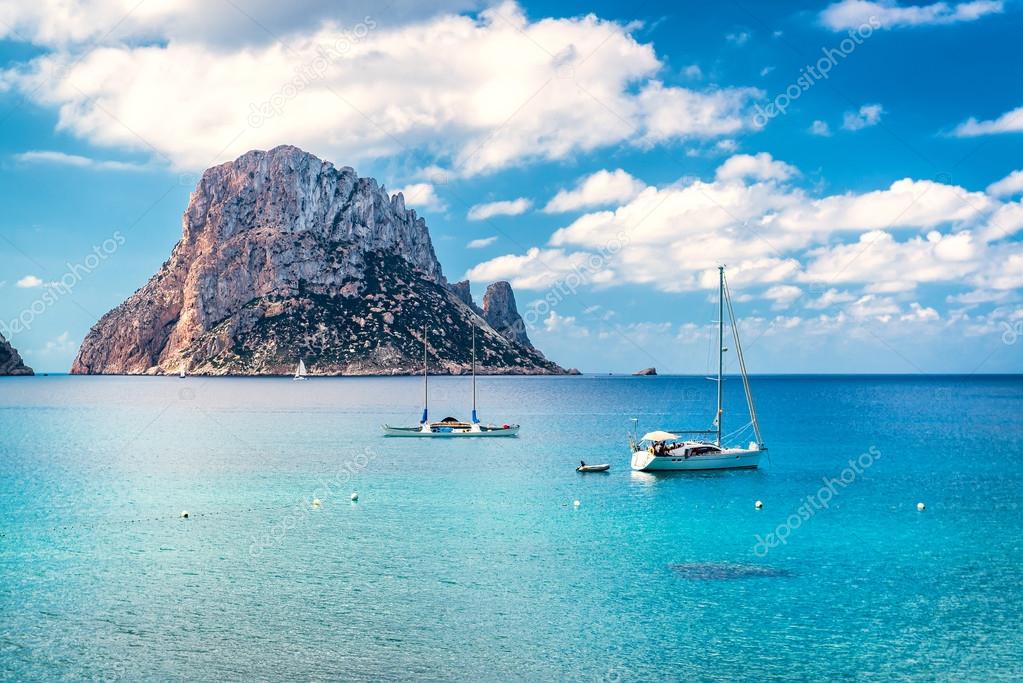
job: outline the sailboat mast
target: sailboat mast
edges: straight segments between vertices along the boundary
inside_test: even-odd
[[[472,333],[472,422],[474,423],[478,422],[476,400],[477,400],[476,381],[476,336],[475,332],[476,328],[473,324]]]
[[[721,446],[722,424],[723,374],[723,328],[724,306],[724,266],[719,266],[719,307],[718,354],[719,358],[717,382],[717,409],[715,422],[717,430],[716,445]]]
[[[730,321],[732,328],[736,355],[738,362],[752,425],[758,445],[763,449],[764,445],[750,385],[743,352],[735,319],[735,315],[730,292],[726,284],[724,290],[726,297]]]
[[[423,331],[424,353],[424,365],[423,369],[424,385],[424,408],[421,423],[426,423],[428,419],[428,367],[427,344],[427,327],[424,323]]]

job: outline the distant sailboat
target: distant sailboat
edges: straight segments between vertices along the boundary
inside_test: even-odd
[[[307,372],[306,367],[303,360],[300,359],[294,374],[293,380],[298,381],[307,380]]]
[[[179,378],[186,378],[186,370],[184,365],[183,363],[180,367],[179,372]]]
[[[428,417],[428,400],[429,396],[427,330],[424,325],[423,335],[424,351],[424,366],[423,370],[424,386],[424,408],[419,426],[413,427],[393,427],[385,424],[383,427],[385,436],[394,437],[509,437],[516,436],[519,430],[519,425],[504,424],[500,425],[482,425],[479,421],[477,414],[475,325],[472,334],[472,413],[471,422],[467,423],[452,417],[447,417],[438,422],[430,423]]]
[[[723,267],[719,267],[718,354],[718,371],[716,379],[717,383],[717,408],[711,430],[689,430],[653,431],[638,439],[634,436],[630,437],[632,454],[631,465],[633,470],[644,471],[710,470],[719,469],[754,469],[758,467],[761,454],[767,450],[762,438],[748,378],[730,295],[727,288]],[[750,416],[750,422],[755,440],[749,443],[748,447],[726,447],[722,446],[723,390],[723,360],[726,349],[724,345],[723,327],[726,304],[733,336],[735,350]],[[715,440],[685,440],[682,434],[715,434]]]

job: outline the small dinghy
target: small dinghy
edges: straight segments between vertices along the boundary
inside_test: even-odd
[[[610,466],[609,464],[605,464],[587,465],[584,461],[580,461],[580,466],[576,468],[576,471],[585,473],[592,472],[605,472],[609,470]]]

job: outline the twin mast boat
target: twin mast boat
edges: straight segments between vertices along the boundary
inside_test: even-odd
[[[423,375],[424,385],[424,406],[421,420],[418,426],[400,427],[383,425],[384,435],[390,437],[438,437],[442,438],[453,437],[515,437],[520,429],[518,424],[484,425],[478,420],[476,401],[477,397],[476,384],[476,329],[473,325],[472,338],[472,409],[470,422],[465,422],[452,417],[446,417],[438,422],[430,422],[428,414],[429,390],[427,330],[424,325],[423,335],[424,359]]]

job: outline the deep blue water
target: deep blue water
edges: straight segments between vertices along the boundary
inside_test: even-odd
[[[379,424],[417,421],[422,386],[415,378],[255,379],[45,377],[0,379],[0,677],[13,679],[224,680],[661,680],[812,679],[1007,680],[1023,678],[1023,515],[1023,379],[1016,377],[754,377],[752,381],[770,457],[759,471],[654,476],[629,472],[626,433],[635,415],[641,429],[707,425],[712,418],[713,384],[698,377],[481,378],[481,418],[523,424],[516,440],[432,441],[381,438]],[[431,417],[468,416],[468,379],[434,378]],[[725,431],[746,422],[738,382],[729,382]],[[578,460],[613,464],[608,475],[578,475]],[[825,479],[842,480],[833,484],[827,507],[808,507],[807,496],[820,503]],[[774,531],[788,537],[771,549],[756,544]],[[864,454],[858,473],[847,464]]]

